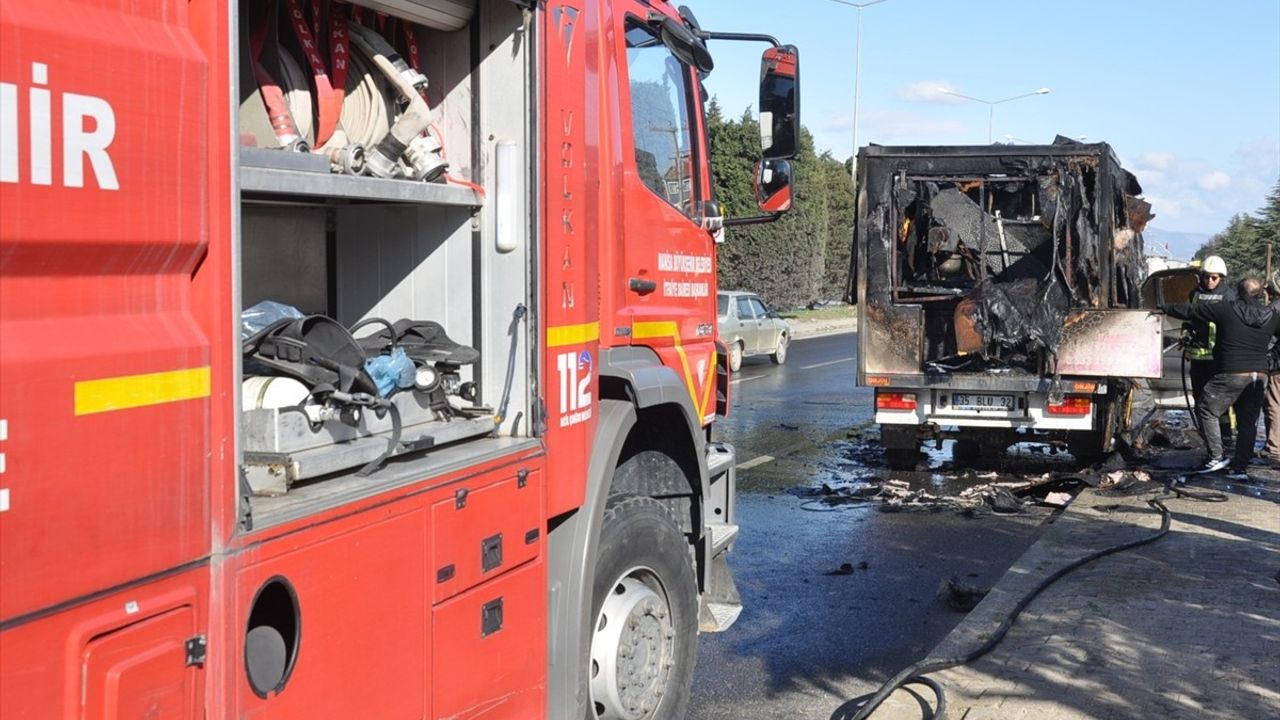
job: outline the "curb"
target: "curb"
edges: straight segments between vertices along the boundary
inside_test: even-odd
[[[808,323],[789,321],[792,339],[805,339],[830,335],[856,332],[857,328],[856,318],[852,318],[846,321],[824,321]]]

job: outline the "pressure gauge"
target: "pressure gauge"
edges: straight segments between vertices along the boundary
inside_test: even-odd
[[[434,390],[439,386],[440,378],[434,367],[428,366],[418,367],[415,374],[415,385],[416,389],[426,392]]]

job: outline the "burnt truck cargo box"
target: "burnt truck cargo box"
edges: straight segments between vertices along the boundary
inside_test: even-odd
[[[858,222],[852,273],[860,317],[860,384],[868,374],[930,376],[933,384],[952,374],[1035,376],[1158,377],[1160,373],[1160,325],[1140,309],[1144,265],[1142,233],[1153,214],[1135,177],[1121,167],[1109,144],[1086,144],[1060,139],[1052,145],[865,147],[858,157]],[[1109,347],[1125,351],[1103,353]]]

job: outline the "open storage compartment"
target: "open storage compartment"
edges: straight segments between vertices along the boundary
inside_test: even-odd
[[[348,4],[323,0],[242,1],[239,6],[240,230],[238,247],[242,356],[239,440],[240,460],[255,524],[270,524],[502,454],[531,436],[531,336],[526,312],[533,300],[534,229],[530,217],[534,169],[533,52],[521,8],[506,0],[373,0]]]

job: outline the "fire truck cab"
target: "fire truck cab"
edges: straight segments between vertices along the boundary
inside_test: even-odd
[[[716,247],[726,224],[774,219],[790,205],[788,160],[798,147],[798,52],[766,36],[705,32],[690,11],[661,0],[165,0],[146,3],[0,0],[0,717],[83,718],[670,718],[684,716],[699,632],[726,629],[742,609],[725,557],[735,537],[733,448],[710,440],[710,425],[729,408],[729,371],[716,335]],[[712,69],[708,40],[761,42],[761,217],[723,218],[712,189],[701,77]]]

